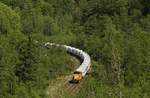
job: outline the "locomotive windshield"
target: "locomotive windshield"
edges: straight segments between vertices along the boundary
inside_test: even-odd
[[[81,72],[77,71],[75,71],[74,74],[81,74]]]

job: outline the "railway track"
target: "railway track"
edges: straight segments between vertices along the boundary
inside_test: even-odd
[[[63,85],[65,86],[68,93],[73,95],[79,92],[85,81],[87,80],[88,76],[87,75],[82,79],[83,80],[78,83],[71,83],[70,81],[71,79],[65,83],[67,84]]]
[[[70,83],[71,78],[72,80],[72,75],[70,75],[65,77],[59,78],[58,77],[57,82],[53,82],[56,84],[51,84],[50,82],[50,85],[48,89],[48,97],[51,98],[64,98],[62,96],[68,95],[68,94],[72,96],[76,95],[80,90],[82,87],[85,81],[87,80],[88,76],[87,76],[83,79],[81,79],[83,80],[79,82],[81,83]]]
[[[88,76],[87,74],[79,83],[73,83],[69,82],[72,80],[72,74],[61,78],[59,78],[57,80],[57,82],[53,82],[56,84],[53,84],[55,85],[51,84],[52,85],[54,86],[50,86],[49,88],[50,90],[49,91],[49,95],[48,93],[49,98],[66,98],[61,96],[70,95],[71,97],[76,95],[84,85],[83,85],[85,82],[86,80],[87,82]],[[53,88],[54,87],[54,90]]]

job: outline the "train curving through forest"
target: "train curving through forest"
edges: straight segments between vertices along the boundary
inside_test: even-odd
[[[80,58],[82,61],[81,65],[74,71],[73,75],[72,82],[76,82],[77,83],[81,81],[85,76],[90,69],[91,67],[91,59],[89,55],[87,55],[89,54],[81,50],[70,46],[57,44],[48,42],[44,44],[46,45],[44,46],[50,46],[48,45],[53,46],[59,47],[64,49],[68,52]]]

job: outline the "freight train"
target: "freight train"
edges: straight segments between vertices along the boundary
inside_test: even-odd
[[[77,83],[81,81],[82,79],[83,78],[84,78],[87,73],[90,69],[91,65],[91,59],[89,55],[87,55],[89,54],[81,50],[70,46],[57,44],[53,43],[51,43],[47,42],[46,44],[45,42],[45,46],[49,46],[47,45],[59,47],[64,49],[68,52],[79,57],[81,60],[82,58],[82,62],[80,66],[74,71],[72,81]]]

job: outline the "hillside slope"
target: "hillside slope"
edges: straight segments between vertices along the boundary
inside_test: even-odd
[[[92,58],[93,71],[81,87],[80,91],[74,95],[66,94],[61,96],[68,98],[115,98],[149,98],[150,96],[150,45],[150,0],[0,0],[0,87],[1,85],[0,94],[0,98],[46,98],[47,89],[49,85],[52,81],[56,81],[57,84],[60,76],[60,85],[64,78],[71,76],[67,74],[74,70],[74,61],[70,60],[71,56],[64,51],[56,48],[47,49],[41,45],[45,42],[51,42],[73,46],[86,51]],[[36,41],[42,43],[37,45]],[[52,88],[58,87],[57,85]],[[67,65],[73,65],[71,66],[65,66]]]

